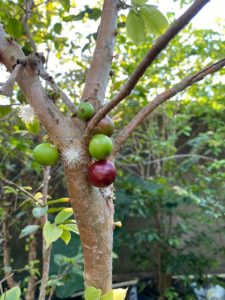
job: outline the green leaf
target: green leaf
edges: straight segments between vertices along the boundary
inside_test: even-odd
[[[67,230],[68,230],[75,233],[79,235],[79,231],[77,225],[75,224],[62,224],[58,226],[60,227],[58,228],[61,228]]]
[[[127,292],[127,289],[123,289],[119,288],[121,289],[114,289],[113,292],[113,300],[124,300],[126,296]]]
[[[64,241],[66,245],[68,244],[71,239],[71,234],[69,230],[64,229],[62,234],[60,238]]]
[[[38,225],[29,225],[27,226],[23,229],[22,230],[20,234],[19,238],[22,238],[37,231],[38,230],[40,226]]]
[[[68,203],[69,202],[69,198],[58,198],[60,199],[51,200],[47,201],[47,205],[55,204],[60,203]]]
[[[132,0],[131,4],[132,2],[132,6],[141,6],[145,4],[148,0]]]
[[[18,287],[14,287],[12,288],[5,293],[0,296],[0,300],[20,300],[21,292],[20,288]]]
[[[95,287],[89,287],[85,289],[84,295],[84,299],[87,300],[99,300],[101,299],[101,295],[102,293],[100,289],[96,289]]]
[[[128,289],[116,289],[112,290],[108,292],[100,298],[102,299],[100,300],[124,300],[126,296],[127,290]]]
[[[46,207],[37,207],[33,208],[32,213],[35,218],[39,218],[43,216],[47,213],[48,209],[48,206],[44,206]]]
[[[101,297],[101,300],[113,300],[113,290],[112,290],[108,292]]]
[[[49,208],[48,211],[49,214],[59,212],[65,209],[65,207],[56,207],[54,208]]]
[[[43,228],[43,233],[45,240],[46,244],[46,248],[47,248],[54,242],[58,239],[59,239],[63,232],[63,229],[60,228],[54,224],[52,224],[48,221],[49,222],[46,222]]]
[[[159,10],[154,7],[150,6],[146,6],[141,8],[140,13],[144,21],[146,30],[149,32],[154,34],[158,36],[162,35],[167,29],[169,26],[168,20],[167,19]]]
[[[60,34],[62,30],[62,24],[60,23],[56,23],[53,28],[53,30],[56,32],[54,33]]]
[[[68,219],[73,215],[73,211],[72,208],[65,208],[65,209],[61,211],[56,215],[55,220],[55,224],[61,224]]]
[[[70,0],[62,0],[61,3],[66,12],[69,12],[70,8]]]
[[[0,105],[0,115],[1,117],[6,115],[10,113],[11,109],[11,106],[9,105]]]
[[[97,8],[94,8],[90,10],[92,11],[88,13],[90,19],[97,20],[101,15],[101,10]]]
[[[141,15],[139,14],[137,14],[132,11],[130,11],[127,18],[126,25],[127,33],[130,38],[137,44],[144,40],[145,33],[145,24],[143,19]]]
[[[16,195],[17,194],[17,190],[12,187],[8,186],[4,186],[4,193],[7,194],[15,194]]]
[[[5,28],[7,33],[16,39],[18,39],[22,36],[23,28],[22,23],[16,19],[14,18],[9,18],[7,23],[6,24]]]

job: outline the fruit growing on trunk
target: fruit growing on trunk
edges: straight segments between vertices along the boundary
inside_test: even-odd
[[[79,119],[85,120],[89,120],[94,114],[94,108],[92,104],[87,102],[81,102],[78,107],[77,114]]]
[[[102,134],[98,134],[93,136],[89,144],[89,152],[92,157],[96,159],[100,160],[104,159],[111,154],[113,148],[113,144],[111,139],[107,136]]]
[[[57,148],[53,145],[49,143],[41,143],[43,144],[39,144],[33,151],[33,156],[35,161],[42,165],[46,166],[50,166],[54,165],[57,161],[59,157],[59,154]]]
[[[93,132],[95,134],[103,134],[108,136],[112,136],[115,128],[113,120],[108,116],[104,116],[106,117],[102,119],[96,127]]]
[[[111,161],[107,160],[101,160],[96,162],[95,162],[90,165],[88,171],[88,179],[91,184],[97,187],[104,187],[108,186],[114,182],[116,178],[116,170],[115,166]]]

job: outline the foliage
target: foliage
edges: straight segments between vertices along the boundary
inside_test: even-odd
[[[96,287],[89,287],[85,289],[84,295],[84,299],[87,300],[94,300],[92,299],[99,300],[124,300],[126,295],[127,289],[115,289],[106,293],[105,295],[102,295],[102,291],[99,289],[94,288]]]
[[[21,291],[19,287],[16,287],[12,288],[5,293],[0,296],[0,300],[20,300]]]
[[[202,87],[195,85],[171,101],[165,104],[134,132],[124,149],[117,164],[120,168],[120,178],[117,182],[117,205],[116,218],[124,223],[123,230],[116,230],[116,251],[120,256],[120,247],[126,245],[129,249],[125,256],[128,261],[134,258],[138,270],[150,269],[158,279],[158,287],[162,294],[169,293],[171,274],[194,274],[198,278],[204,275],[209,270],[217,270],[224,254],[224,238],[222,217],[225,211],[224,194],[224,162],[223,158],[224,148],[224,111],[225,105],[223,87],[221,76],[217,75],[214,79],[206,78]],[[211,30],[195,30],[190,25],[182,35],[177,36],[156,61],[156,68],[149,68],[126,102],[116,108],[115,117],[117,128],[121,128],[121,123],[127,124],[139,109],[145,105],[166,88],[177,82],[181,78],[200,69],[200,64],[208,64],[210,60],[219,59],[225,54],[225,47],[221,47],[219,52],[215,50],[222,33]],[[112,95],[121,87],[123,80],[117,80],[132,72],[137,60],[142,58],[153,42],[153,38],[149,37],[138,48],[124,38],[122,29],[117,37],[119,42],[117,60],[113,66],[114,77],[112,77],[111,90]],[[193,43],[189,42],[188,36],[192,37]],[[164,281],[165,287],[161,285],[160,281]],[[219,73],[223,76],[224,70]],[[203,250],[207,248],[208,254]]]
[[[212,269],[219,264],[212,257],[222,253],[222,246],[210,238],[213,231],[223,240],[221,220],[224,215],[224,162],[222,158],[224,150],[224,88],[218,74],[214,80],[207,78],[204,86],[194,86],[160,109],[135,132],[125,148],[118,163],[121,177],[118,181],[118,219],[125,221],[127,216],[146,221],[146,228],[138,228],[133,237],[129,232],[120,233],[120,239],[127,242],[132,249],[137,265],[147,269],[149,263],[155,266],[155,273],[158,278],[160,292],[170,297],[174,293],[169,288],[169,282],[163,287],[160,282],[173,274],[185,274],[194,273],[201,277],[209,265]],[[93,3],[80,9],[76,9],[76,1],[63,0],[42,2],[38,0],[28,21],[35,42],[40,49],[47,49],[46,54],[60,59],[60,65],[50,58],[49,69],[63,89],[67,85],[67,92],[76,103],[82,90],[86,71],[97,33],[97,23],[101,13],[100,5]],[[182,35],[178,36],[156,61],[156,68],[149,68],[134,90],[132,95],[114,111],[114,117],[118,130],[129,121],[139,109],[148,103],[152,97],[179,80],[183,76],[198,70],[201,66],[224,56],[225,46],[221,41],[221,33],[210,30],[193,30],[190,25]],[[132,0],[130,6],[124,11],[120,11],[116,50],[107,97],[110,98],[115,95],[129,74],[134,70],[137,63],[151,46],[156,36],[161,35],[169,25],[167,18],[154,6],[148,4],[146,0]],[[33,148],[45,134],[43,128],[33,136],[28,131],[28,127],[15,117],[18,102],[16,89],[8,105],[1,105],[0,110],[1,125],[0,132],[0,175],[11,180],[27,191],[33,192],[37,200],[43,196],[38,192],[42,179],[41,167],[31,159]],[[79,234],[75,221],[71,218],[72,214],[71,209],[67,207],[68,198],[50,199],[45,207],[34,204],[31,199],[17,188],[4,184],[0,214],[2,221],[7,213],[12,223],[10,230],[15,237],[22,228],[21,237],[26,237],[25,243],[27,248],[30,240],[28,236],[41,226],[32,224],[46,214],[58,213],[55,217],[51,215],[43,230],[47,246],[60,244],[59,238],[67,245],[71,241],[71,232]],[[82,287],[81,273],[83,265],[81,254],[71,257],[58,254],[53,257],[58,270],[52,273],[48,283],[49,288],[56,288],[56,293],[62,297],[71,296],[77,289]],[[21,22],[24,15],[23,1],[18,0],[13,6],[9,0],[3,0],[1,4],[0,19],[9,35],[15,38],[22,47],[25,54],[32,52],[32,48]],[[51,184],[49,194],[60,197],[65,194],[65,187],[59,190],[56,183],[62,181],[62,169],[57,165],[52,169],[54,179]],[[211,250],[211,257],[205,256],[197,251],[203,245]],[[126,295],[120,296],[120,291],[113,291],[113,299],[121,300]],[[88,23],[92,30],[80,33],[77,28],[82,25],[84,29]],[[55,99],[61,110],[65,113],[67,109],[60,99]],[[38,273],[35,265],[29,264],[29,274]],[[112,291],[100,297],[102,299],[112,299]],[[75,274],[79,277],[77,287],[72,278]],[[86,299],[93,292],[93,288],[86,292]],[[12,227],[14,218],[17,222],[17,228]],[[126,40],[126,30],[131,39]],[[179,1],[183,5],[191,1]],[[172,14],[168,20],[173,21]],[[70,32],[74,32],[72,40]],[[125,176],[128,169],[130,175]],[[18,266],[23,269],[22,263]],[[60,288],[65,283],[65,288]]]
[[[125,231],[119,233],[122,244],[126,239],[126,243],[130,248],[131,253],[140,269],[152,268],[158,279],[159,291],[163,294],[170,285],[170,278],[166,284],[168,276],[175,275],[191,274],[199,278],[205,275],[208,270],[216,270],[219,266],[219,261],[224,255],[223,217],[225,212],[225,206],[223,193],[224,187],[224,165],[222,157],[224,146],[221,142],[224,138],[224,130],[223,107],[219,110],[205,107],[205,103],[198,103],[198,119],[192,115],[195,106],[193,102],[185,100],[178,103],[170,102],[167,106],[147,120],[141,129],[135,132],[120,158],[121,177],[118,183],[119,190],[117,196],[120,200],[117,218],[128,224],[124,226]],[[128,227],[132,220],[138,220],[140,225],[132,230]],[[134,175],[124,175],[128,172]],[[203,249],[208,249],[207,253]]]

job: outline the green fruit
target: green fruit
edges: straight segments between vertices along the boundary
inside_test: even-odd
[[[33,151],[33,156],[35,161],[42,165],[46,166],[50,166],[54,165],[57,161],[59,157],[59,154],[57,148],[53,145],[49,143],[41,143],[43,144],[39,144]]]
[[[40,124],[38,120],[37,119],[33,119],[35,120],[31,123],[25,123],[26,129],[31,133],[35,135],[39,133],[40,129]]]
[[[92,104],[87,102],[81,102],[78,107],[78,109],[77,114],[79,119],[86,120],[90,119],[94,114],[94,108]]]
[[[94,135],[89,144],[89,152],[92,157],[99,160],[104,159],[111,154],[113,148],[113,144],[111,139],[107,136],[102,134],[96,134],[98,135]]]
[[[23,94],[21,90],[20,89],[17,93],[17,100],[22,104],[27,102],[26,98]]]

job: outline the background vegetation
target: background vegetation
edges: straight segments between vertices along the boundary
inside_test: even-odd
[[[225,247],[224,222],[225,208],[224,187],[225,171],[224,149],[225,127],[224,115],[225,105],[224,79],[225,70],[212,77],[207,77],[201,86],[195,85],[160,108],[134,133],[125,147],[118,161],[119,174],[116,184],[116,220],[122,221],[124,227],[116,229],[115,252],[118,257],[114,261],[114,274],[127,274],[128,279],[143,272],[156,282],[157,292],[171,299],[178,297],[178,293],[173,292],[172,275],[195,275],[195,280],[199,280],[209,273],[218,273],[224,270]],[[20,282],[23,292],[26,292],[28,281],[33,277],[38,281],[40,277],[41,257],[39,253],[40,231],[18,240],[21,230],[28,225],[38,224],[39,220],[32,215],[33,203],[24,190],[37,197],[42,188],[43,178],[41,167],[32,160],[32,150],[39,141],[46,138],[43,128],[36,136],[30,133],[17,115],[18,100],[17,87],[9,104],[5,105],[5,99],[1,96],[0,117],[0,162],[1,194],[0,213],[3,239],[7,238],[8,262],[2,259],[1,272],[1,278],[15,274],[7,280],[10,286],[10,280]],[[82,89],[86,70],[97,32],[84,31],[76,34],[76,45],[67,33],[81,25],[92,24],[100,17],[100,9],[87,6],[78,13],[71,1],[58,1],[43,3],[37,1],[36,8],[29,21],[32,26],[33,36],[37,44],[49,56],[49,68],[63,89],[66,83],[69,88],[66,92],[77,101],[76,97]],[[149,69],[135,88],[134,93],[113,111],[112,116],[116,125],[122,121],[125,125],[137,111],[163,89],[169,87],[183,77],[198,70],[212,61],[221,59],[225,54],[225,44],[221,42],[225,23],[220,23],[221,32],[189,27],[177,37],[156,61],[156,67]],[[83,288],[82,275],[82,258],[78,237],[73,233],[68,245],[59,240],[53,245],[49,285],[49,293],[56,291],[57,296],[63,298],[68,297]],[[107,98],[111,98],[119,88],[125,76],[129,75],[154,40],[153,36],[149,36],[137,46],[127,38],[125,31],[126,11],[122,11],[120,15],[115,56]],[[32,49],[20,23],[23,12],[21,8],[22,0],[12,6],[9,1],[1,1],[0,19],[8,33],[18,40],[24,46],[23,50],[28,52]],[[57,165],[52,169],[48,195],[53,199],[67,197],[62,168]],[[53,55],[60,59],[61,69],[53,69]],[[36,256],[34,260],[28,258],[34,244],[36,248]],[[57,211],[51,210],[50,220],[54,220]],[[0,245],[2,258],[4,254],[3,240]],[[174,19],[173,13],[168,13],[169,21]],[[1,283],[3,289],[7,286],[4,279]],[[75,275],[77,279],[75,286],[72,280]],[[75,244],[77,253],[73,251]],[[72,60],[73,66],[68,65]],[[66,110],[62,103],[62,110]]]

